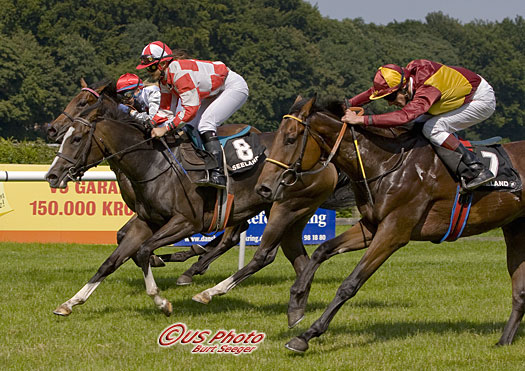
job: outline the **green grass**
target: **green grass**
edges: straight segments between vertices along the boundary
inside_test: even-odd
[[[290,288],[296,275],[280,251],[275,262],[224,296],[217,297],[207,306],[192,301],[190,297],[225,278],[236,269],[238,249],[233,250],[215,262],[204,276],[197,276],[192,286],[176,287],[176,279],[191,263],[175,263],[153,271],[164,296],[173,301],[174,313],[168,319],[159,312],[145,292],[141,271],[130,261],[103,282],[86,303],[75,307],[70,317],[58,317],[51,313],[56,306],[73,296],[95,272],[114,247],[104,246],[18,244],[0,243],[1,278],[0,283],[0,365],[1,369],[80,370],[273,370],[419,370],[424,369],[521,370],[525,361],[525,335],[520,329],[513,346],[495,347],[510,312],[511,298],[510,280],[506,271],[504,242],[499,238],[484,239],[469,239],[438,245],[418,242],[410,244],[394,254],[363,287],[359,293],[342,307],[323,336],[310,341],[310,349],[302,356],[284,349],[285,342],[303,331],[320,316],[341,282],[351,271],[362,255],[362,251],[336,256],[321,266],[314,282],[305,319],[294,329],[287,329],[286,311]],[[267,333],[266,339],[252,355],[193,355],[191,345],[177,345],[163,349],[156,344],[158,335],[167,325],[183,321],[190,329],[254,331]],[[247,249],[247,262],[255,250]],[[501,236],[500,232],[491,232],[490,236]]]

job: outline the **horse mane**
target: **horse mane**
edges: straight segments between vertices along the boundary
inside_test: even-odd
[[[359,131],[364,131],[380,137],[399,140],[403,140],[420,135],[421,129],[421,125],[414,125],[413,122],[402,126],[392,127],[381,127],[367,126],[367,127],[359,125],[354,127]],[[338,121],[339,121],[344,114],[344,101],[330,100],[320,104],[315,103],[312,108],[311,114],[318,113],[324,114]],[[303,98],[292,105],[289,113],[299,112],[304,105],[311,99],[308,98]]]
[[[136,129],[145,134],[149,132],[145,125],[136,121],[127,113],[119,109],[119,105],[112,97],[102,94],[98,101],[94,104],[86,108],[81,112],[80,117],[87,117],[92,112],[96,111],[96,116],[101,118],[120,123],[128,125]]]
[[[116,81],[110,78],[106,78],[104,79],[92,84],[90,87],[91,89],[96,90],[100,88],[101,87],[103,87],[101,93],[105,94],[111,97],[116,98],[117,94],[116,89]]]

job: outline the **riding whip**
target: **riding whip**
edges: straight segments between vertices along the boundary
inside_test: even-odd
[[[355,148],[359,164],[363,178],[369,201],[372,207],[374,206],[374,201],[368,183],[363,163],[361,157],[355,132],[353,125],[351,125],[351,129],[353,141]],[[349,107],[348,102],[345,96],[344,100],[346,109],[350,109],[354,111],[359,111],[358,115],[363,115],[363,109],[355,107]]]

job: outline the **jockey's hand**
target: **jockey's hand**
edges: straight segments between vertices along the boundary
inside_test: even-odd
[[[168,129],[165,125],[164,127],[157,127],[153,128],[151,132],[151,136],[154,138],[155,137],[161,137],[165,135],[167,133]]]
[[[357,113],[349,109],[345,110],[345,114],[341,119],[341,121],[349,124],[356,125],[363,125],[364,123],[364,116],[360,116],[356,114]]]

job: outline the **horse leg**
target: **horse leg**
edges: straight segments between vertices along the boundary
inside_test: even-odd
[[[332,319],[345,302],[354,296],[371,275],[399,248],[408,243],[410,237],[410,233],[401,233],[404,231],[395,230],[395,218],[389,218],[394,221],[390,224],[392,228],[381,228],[376,234],[370,246],[351,274],[346,278],[338,289],[335,297],[320,318],[316,320],[308,330],[301,335],[292,339],[285,345],[288,349],[299,352],[305,352],[308,348],[308,343],[311,338],[320,336],[326,331]]]
[[[277,251],[278,246],[285,234],[289,234],[293,236],[292,238],[301,238],[302,231],[310,216],[309,214],[298,222],[299,228],[288,229],[289,224],[283,219],[284,215],[294,221],[294,213],[290,213],[286,208],[275,205],[271,210],[270,216],[262,237],[261,242],[255,254],[248,264],[226,279],[216,285],[197,294],[192,299],[203,304],[208,304],[215,295],[224,295],[244,280],[274,261]],[[296,257],[293,253],[291,256],[292,264],[300,264],[299,253],[295,263]],[[275,206],[280,207],[281,211],[277,211]]]
[[[146,292],[153,300],[155,304],[166,316],[170,316],[172,312],[172,304],[160,295],[160,290],[155,282],[150,263],[150,257],[154,250],[161,247],[175,242],[192,235],[203,228],[195,227],[193,222],[178,214],[173,217],[163,226],[158,230],[149,238],[141,244],[136,254],[136,258],[142,269],[146,288]]]
[[[217,247],[221,241],[224,234],[208,242],[204,247],[200,245],[196,244],[192,245],[187,251],[178,252],[167,254],[157,256],[162,259],[163,262],[183,262],[194,256],[202,255],[208,252]]]
[[[83,304],[89,297],[103,280],[121,266],[125,262],[136,253],[141,243],[152,235],[151,229],[143,222],[139,219],[135,218],[132,223],[128,225],[127,232],[115,250],[100,267],[94,276],[89,280],[87,284],[70,299],[55,309],[54,313],[58,315],[67,316],[72,313],[72,308],[76,305]]]
[[[135,214],[124,224],[125,225],[121,227],[117,233],[117,244],[120,244],[123,239],[125,235],[129,229],[133,224],[134,220],[137,218],[137,214]]]
[[[524,314],[525,310],[525,217],[514,221],[507,225],[502,227],[507,247],[507,263],[508,271],[511,277],[512,283],[512,309],[510,317],[504,328],[502,335],[497,345],[507,345],[511,344],[514,338]]]
[[[177,285],[187,285],[192,283],[192,277],[197,274],[201,275],[206,272],[210,264],[220,256],[237,244],[239,243],[241,233],[248,229],[249,225],[247,221],[232,227],[228,227],[222,235],[222,236],[211,241],[206,246],[208,252],[201,256],[197,262],[196,262],[177,279]],[[216,242],[212,245],[210,244]]]
[[[372,232],[364,226],[361,221],[335,238],[321,244],[314,252],[301,273],[297,278],[290,290],[290,299],[288,309],[288,324],[291,329],[303,319],[312,282],[315,274],[321,263],[335,255],[350,251],[355,251],[361,249],[366,248],[374,236]]]
[[[311,215],[308,215],[307,217],[288,228],[281,238],[281,247],[284,254],[293,266],[297,277],[299,276],[306,266],[309,260],[308,254],[304,246],[302,239],[302,233]]]

